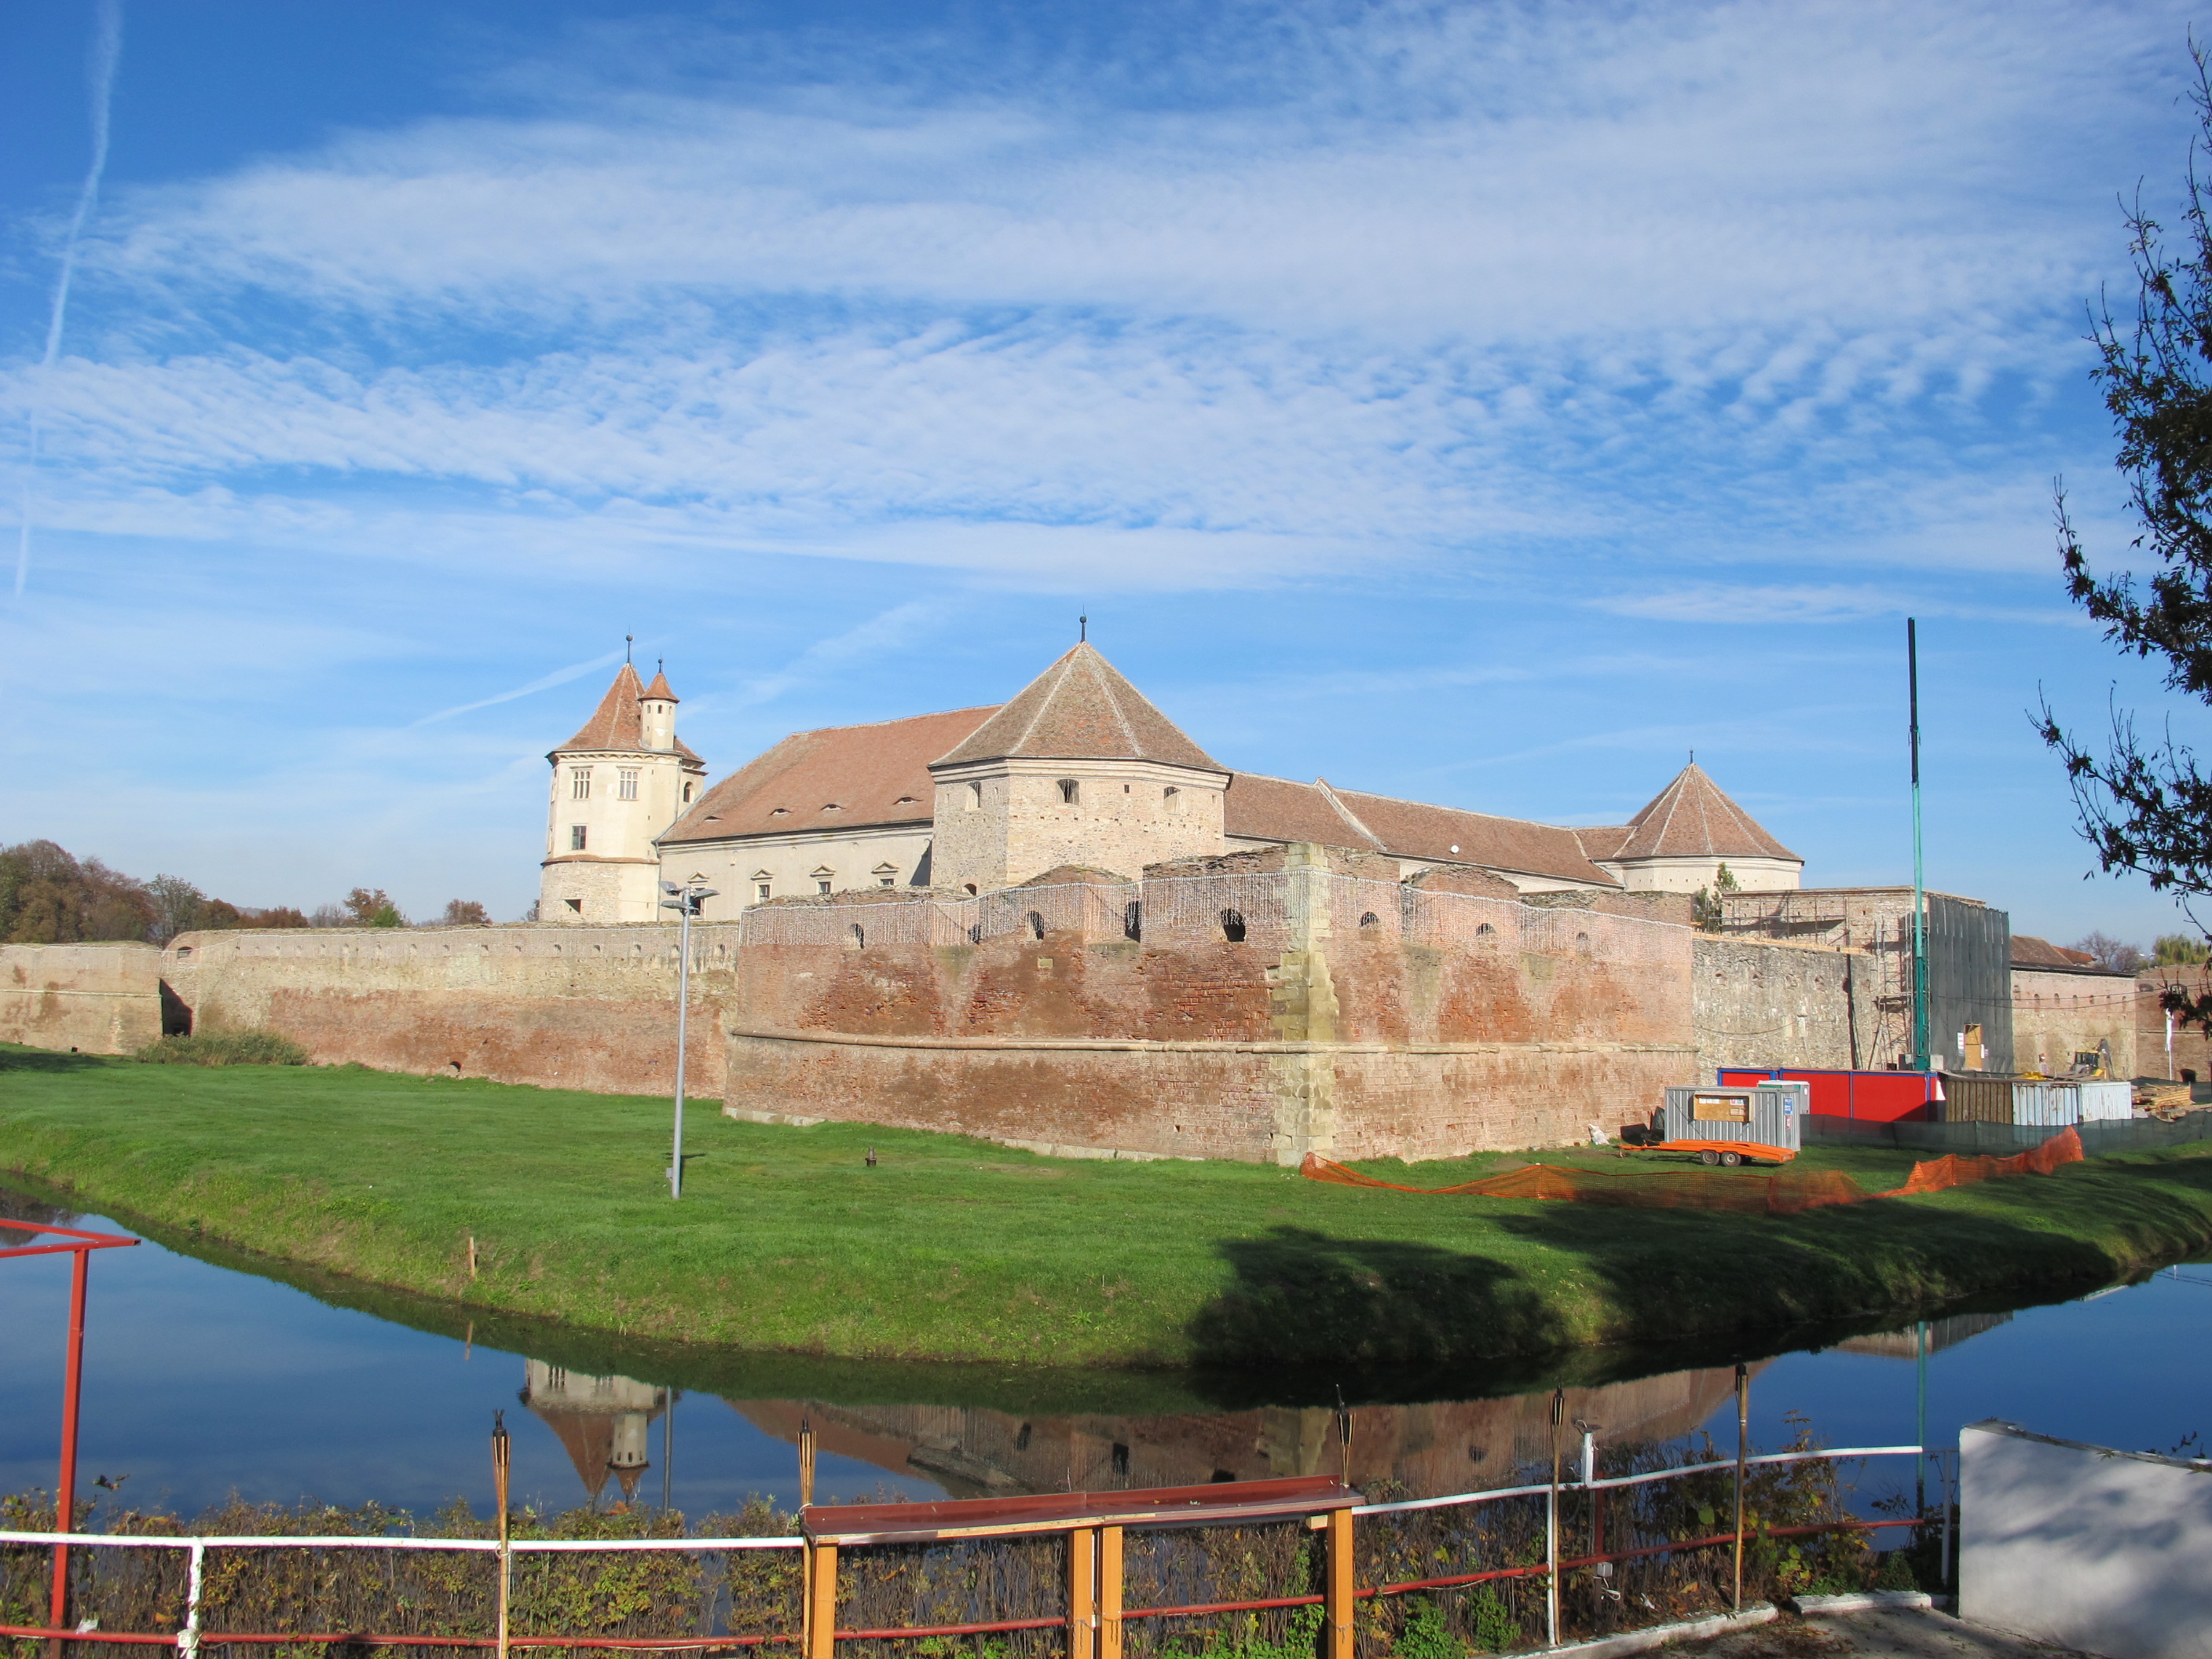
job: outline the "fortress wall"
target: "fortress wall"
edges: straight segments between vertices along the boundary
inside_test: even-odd
[[[152,945],[129,942],[0,946],[0,1040],[46,1049],[112,1054],[132,1052],[161,1036],[161,951]]]
[[[1585,909],[1543,910],[1482,895],[1414,890],[1375,875],[1362,855],[1297,847],[1156,867],[1141,884],[1068,878],[969,901],[802,903],[758,912],[740,962],[726,1111],[766,1121],[831,1118],[957,1132],[1063,1152],[1215,1157],[1296,1164],[1304,1155],[1443,1157],[1486,1148],[1556,1144],[1648,1116],[1665,1085],[1692,1081],[1691,935],[1686,928]]]
[[[420,1073],[445,1072],[502,1081],[609,1092],[654,1093],[672,1089],[676,1036],[676,928],[665,926],[517,925],[499,927],[242,931],[181,934],[166,953],[162,974],[198,1030],[266,1027],[302,1043],[314,1061]],[[720,1094],[738,928],[730,924],[695,926],[686,1092]]]
[[[1693,934],[1695,1022],[1699,1080],[1711,1081],[1718,1066],[1802,1067],[1816,1069],[1851,1069],[1881,1064],[1874,1039],[1881,1027],[1880,968],[1863,951],[1744,936]]]

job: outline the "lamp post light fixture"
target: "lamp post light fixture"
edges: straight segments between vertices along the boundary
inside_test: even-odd
[[[684,1121],[688,1017],[689,933],[693,918],[699,915],[705,898],[717,896],[717,890],[696,884],[682,885],[664,881],[659,884],[666,896],[660,902],[661,907],[680,912],[679,957],[678,1025],[675,1073],[673,1137],[672,1163],[667,1170],[672,1199],[680,1199],[682,1193],[684,1154]]]

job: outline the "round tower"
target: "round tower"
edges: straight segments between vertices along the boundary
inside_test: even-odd
[[[705,763],[675,736],[677,697],[662,672],[647,686],[625,662],[586,726],[547,756],[552,769],[539,908],[541,921],[566,923],[637,924],[659,920],[656,836],[675,822],[703,787]]]

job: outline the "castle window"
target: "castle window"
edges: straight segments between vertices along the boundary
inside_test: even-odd
[[[817,878],[817,890],[818,895],[830,895],[833,890],[831,878]]]
[[[571,825],[570,848],[572,851],[581,851],[586,849],[587,840],[587,828],[584,824]]]
[[[637,800],[640,769],[635,768],[618,768],[618,799],[626,801]]]
[[[863,927],[857,922],[850,926],[849,933],[854,949],[865,949],[865,932]]]
[[[1059,780],[1058,787],[1062,804],[1079,804],[1079,786],[1076,780]]]
[[[763,902],[769,900],[771,896],[771,883],[768,881],[759,881],[755,884],[757,901]]]
[[[1044,920],[1038,911],[1030,911],[1026,916],[1026,924],[1030,935],[1034,939],[1041,940],[1045,937],[1046,928]]]
[[[1246,939],[1246,922],[1240,911],[1233,908],[1222,910],[1219,920],[1225,942],[1238,943],[1244,942]]]
[[[1480,938],[1494,936],[1497,930],[1493,926],[1488,923],[1482,923],[1476,928],[1476,937]]]
[[[879,887],[889,888],[896,884],[896,875],[880,875],[878,878]]]
[[[682,796],[683,801],[688,804],[693,800],[696,784],[690,781],[686,781],[683,787]]]
[[[1179,813],[1181,809],[1180,790],[1177,787],[1169,786],[1163,790],[1163,809],[1170,815]]]
[[[1379,925],[1379,918],[1376,912],[1364,912],[1358,919],[1358,926],[1362,930],[1374,927]]]
[[[1587,957],[1592,954],[1590,938],[1586,933],[1577,933],[1575,937],[1575,946],[1577,956]]]
[[[587,767],[571,767],[571,799],[580,800],[590,799],[591,792],[591,769]]]
[[[572,913],[580,915],[582,906],[580,898],[569,898],[564,902]]]
[[[887,862],[875,866],[872,872],[877,878],[878,886],[886,888],[896,886],[898,871],[896,866]]]
[[[979,781],[970,781],[967,787],[968,792],[965,802],[965,808],[969,811],[979,810],[982,805],[982,784]]]

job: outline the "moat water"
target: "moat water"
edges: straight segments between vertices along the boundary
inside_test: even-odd
[[[1328,1395],[1316,1378],[1132,1379],[757,1363],[718,1373],[679,1357],[472,1327],[449,1310],[411,1309],[321,1284],[308,1289],[148,1242],[93,1255],[82,1387],[80,1490],[106,1504],[192,1512],[223,1499],[381,1504],[427,1513],[459,1495],[482,1510],[491,1501],[487,1436],[500,1409],[512,1431],[516,1499],[547,1508],[665,1499],[695,1516],[736,1509],[752,1493],[796,1502],[795,1433],[803,1417],[817,1431],[822,1496],[959,1496],[1192,1483],[1337,1469]],[[1733,1364],[1751,1362],[1752,1437],[1761,1449],[1786,1445],[1802,1425],[1835,1446],[1913,1443],[1954,1446],[1961,1424],[1996,1416],[2048,1433],[2132,1449],[2199,1451],[2212,1429],[2212,1267],[2183,1264],[2130,1284],[2045,1305],[1959,1313],[1920,1329],[1798,1337],[1799,1347],[1565,1360],[1570,1417],[1596,1424],[1601,1440],[1734,1442]],[[1425,1496],[1500,1484],[1547,1452],[1550,1379],[1526,1372],[1354,1392],[1354,1479]],[[64,1372],[70,1260],[58,1255],[0,1260],[0,1492],[52,1486]],[[131,1229],[89,1215],[74,1224],[128,1234]]]

